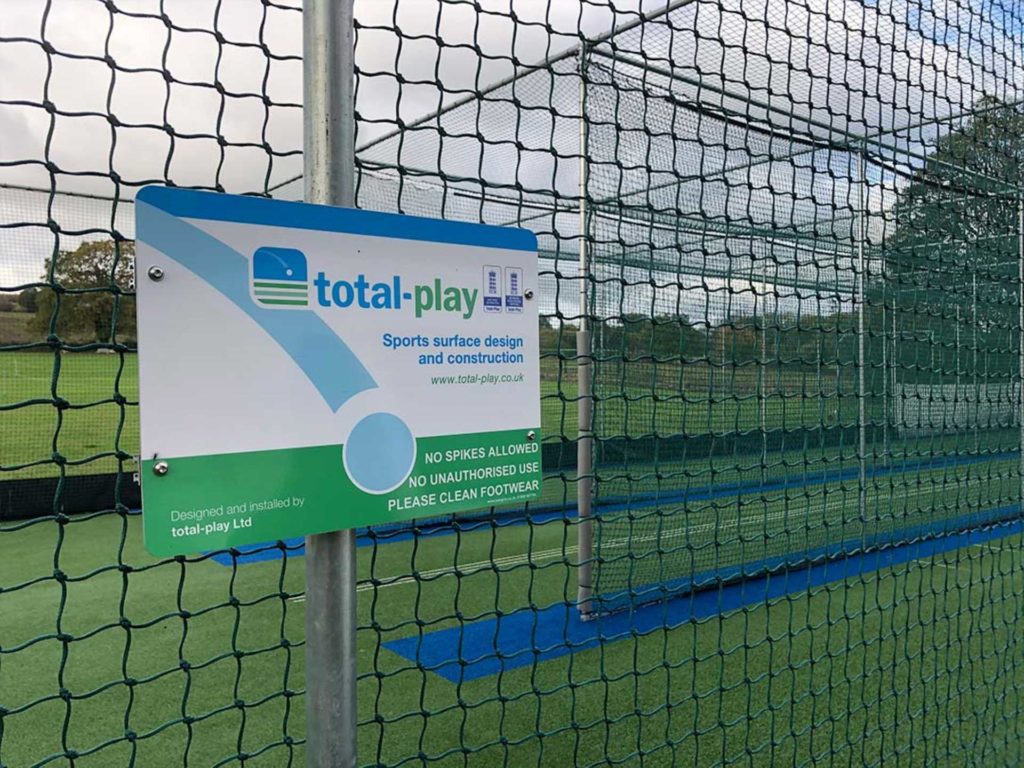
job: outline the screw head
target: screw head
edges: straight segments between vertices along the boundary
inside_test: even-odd
[[[157,476],[162,476],[166,475],[169,471],[169,465],[165,461],[161,461],[154,464],[153,469],[153,473]]]
[[[162,280],[164,276],[164,272],[162,268],[158,266],[152,266],[148,271],[148,275],[150,279],[154,281],[158,281]]]
[[[533,298],[534,294],[533,290],[529,289],[524,292],[524,296],[527,300],[531,300]]]
[[[536,438],[536,434],[533,430],[529,430],[531,431],[528,431],[526,436],[528,441],[534,441]]]

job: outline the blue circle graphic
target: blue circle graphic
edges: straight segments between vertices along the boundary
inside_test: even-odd
[[[343,461],[349,476],[361,489],[373,493],[383,493],[394,489],[404,481],[412,470],[415,461],[416,449],[415,439],[407,425],[396,415],[384,411],[365,416],[356,424],[343,447]]]

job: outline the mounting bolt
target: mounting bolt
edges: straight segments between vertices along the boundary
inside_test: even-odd
[[[152,266],[148,271],[148,275],[150,279],[154,281],[158,281],[162,280],[164,276],[164,272],[162,268],[158,266]]]
[[[164,476],[168,473],[169,469],[169,465],[165,461],[161,461],[154,464],[153,469],[153,473],[157,476]]]
[[[529,289],[524,292],[524,296],[527,300],[531,300],[533,298],[534,294],[533,290]]]
[[[528,441],[534,441],[536,437],[536,433],[532,430],[528,431],[526,436]]]

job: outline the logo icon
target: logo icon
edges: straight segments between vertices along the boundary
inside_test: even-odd
[[[252,262],[252,292],[257,303],[274,308],[307,307],[309,303],[309,290],[307,260],[302,252],[295,249],[272,247],[261,247],[255,251]]]
[[[483,307],[485,312],[501,312],[502,308],[502,271],[500,267],[496,266],[485,266],[483,270]]]
[[[514,267],[505,267],[506,288],[505,301],[506,307],[506,311],[512,313],[523,313],[523,300],[522,285],[523,269]]]

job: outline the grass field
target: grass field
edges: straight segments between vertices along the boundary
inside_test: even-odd
[[[1024,644],[1016,642],[1024,612],[1024,553],[1020,536],[973,546],[616,641],[482,679],[454,684],[383,647],[387,641],[575,600],[578,564],[576,519],[571,514],[525,525],[468,524],[443,535],[385,539],[359,550],[361,761],[379,765],[606,765],[928,764],[950,755],[953,763],[1017,765],[1023,756],[1014,735],[1024,682]],[[227,568],[205,557],[188,562],[154,560],[142,548],[140,518],[107,514],[0,524],[0,766],[303,765],[304,711],[304,562],[295,556]],[[925,524],[1019,501],[1018,463],[1014,457],[975,455],[1015,448],[1015,434],[985,440],[964,434],[900,441],[870,466],[861,516],[855,445],[797,446],[766,454],[637,461],[598,469],[598,501],[610,505],[596,526],[599,588],[613,591]],[[77,472],[114,471],[113,449],[137,452],[137,370],[134,355],[2,353],[0,357],[0,404],[25,406],[0,411],[3,478],[51,475],[53,442]],[[614,388],[609,379],[597,408],[603,437],[759,429],[760,407],[746,378],[720,399],[642,382],[643,374]],[[782,397],[764,413],[769,429],[822,422],[832,426],[855,423],[855,397]],[[545,376],[542,427],[550,437],[575,434],[575,381]],[[571,506],[576,482],[570,473],[548,477],[542,503]],[[973,463],[921,464],[974,451]],[[50,402],[56,366],[56,394],[72,404],[59,414]],[[825,391],[794,379],[783,390]],[[810,476],[825,471],[847,474],[825,481]],[[982,738],[998,729],[1007,739]]]
[[[628,765],[834,764],[926,764],[945,754],[961,764],[1016,765],[1021,753],[1016,738],[981,740],[998,728],[1012,735],[1024,683],[1024,643],[1018,642],[1024,569],[1020,537],[1009,538],[845,580],[667,630],[661,630],[472,682],[452,684],[381,647],[382,642],[533,605],[540,607],[574,598],[574,527],[559,521],[388,543],[360,550],[361,761],[396,766],[420,755],[442,765],[466,765],[463,748],[478,750],[473,765]],[[304,765],[302,748],[285,742],[304,738],[303,698],[296,695],[303,687],[303,560],[283,559],[230,568],[206,560],[187,565],[154,561],[141,549],[139,518],[106,515],[59,525],[49,520],[1,530],[5,555],[0,561],[0,707],[0,765],[71,765],[64,750],[77,752],[74,766],[239,764],[238,754],[267,750],[243,763],[252,766]],[[54,564],[67,577],[63,584],[53,578]]]
[[[68,461],[67,474],[98,474],[118,471],[117,451],[136,457],[139,451],[138,390],[137,357],[93,353],[0,352],[0,471],[4,480],[58,475],[55,451]],[[599,375],[596,385],[595,423],[598,435],[607,439],[756,430],[760,428],[761,406],[756,393],[756,372],[751,369],[688,372],[685,389],[678,390],[652,365],[650,375],[638,364],[628,383],[609,368]],[[837,395],[835,385],[808,374],[777,381],[764,406],[765,426],[770,430],[855,424],[858,402],[847,392]],[[545,358],[542,386],[542,433],[549,441],[575,437],[578,429],[578,392],[575,377],[566,372],[559,376],[557,359]],[[135,471],[134,459],[123,463],[123,472]],[[53,404],[59,398],[70,405],[61,411]],[[706,388],[712,379],[718,382],[710,397]]]
[[[136,355],[99,354],[92,352],[56,354],[42,352],[0,352],[0,480],[54,476],[60,471],[53,455],[58,452],[68,463],[68,474],[95,474],[118,471],[117,450],[135,456],[139,453],[138,378]],[[126,461],[122,471],[135,471],[135,461]],[[61,410],[53,404],[62,400],[69,404]]]

